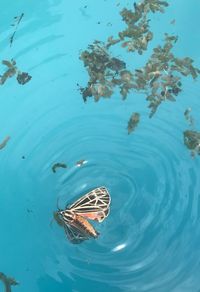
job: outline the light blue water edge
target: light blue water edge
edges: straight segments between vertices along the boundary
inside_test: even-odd
[[[134,1],[96,1],[92,0],[71,2],[62,0],[22,1],[18,3],[10,0],[0,2],[1,13],[0,24],[0,42],[1,60],[15,60],[17,68],[23,72],[27,72],[32,78],[23,85],[18,83],[16,75],[8,79],[0,88],[0,145],[8,135],[8,142],[0,151],[0,228],[1,232],[0,251],[0,272],[16,280],[19,284],[10,288],[15,292],[113,291],[156,292],[200,292],[199,267],[200,257],[200,182],[199,178],[200,160],[198,154],[192,157],[191,152],[184,144],[183,133],[186,130],[200,131],[200,79],[193,80],[191,76],[182,78],[182,89],[175,102],[166,101],[161,104],[153,117],[149,119],[148,101],[145,100],[145,94],[131,91],[126,100],[122,100],[117,88],[111,98],[100,98],[99,102],[94,102],[93,96],[84,102],[77,83],[82,87],[86,86],[89,78],[87,69],[79,58],[80,54],[96,40],[105,42],[110,35],[117,37],[119,31],[123,31],[126,25],[119,13],[123,8],[132,9]],[[165,32],[179,37],[172,50],[174,54],[180,58],[189,57],[194,60],[194,66],[200,68],[200,31],[200,2],[195,0],[187,1],[169,1],[164,13],[150,13],[150,30],[155,34],[146,51],[142,54],[128,52],[118,44],[110,48],[111,55],[126,62],[128,71],[144,66],[156,46],[163,44]],[[64,209],[67,203],[72,203],[78,198],[98,186],[106,186],[111,196],[110,215],[101,223],[90,221],[101,235],[96,239],[91,239],[76,245],[69,242],[62,227],[57,224],[53,218],[53,214],[57,210],[57,201],[60,208]],[[140,121],[134,131],[128,135],[127,127],[130,116],[135,112],[140,113]],[[190,126],[183,113],[190,107],[194,125]],[[51,167],[58,162],[66,163],[67,168],[59,168],[54,174]],[[6,66],[1,64],[0,75],[5,72]],[[4,284],[0,280],[0,291],[5,291]],[[80,160],[86,160],[79,168],[76,163]],[[17,21],[23,12],[23,16],[18,26]],[[10,39],[16,29],[11,45]]]

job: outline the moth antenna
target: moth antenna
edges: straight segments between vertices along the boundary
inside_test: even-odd
[[[59,201],[60,197],[58,197],[57,200],[57,205],[56,203],[57,207],[57,208],[59,212],[63,210],[59,207]],[[53,217],[50,223],[50,227],[52,228],[53,221],[55,220],[55,216],[53,214]],[[54,211],[54,213],[55,213],[55,212]]]

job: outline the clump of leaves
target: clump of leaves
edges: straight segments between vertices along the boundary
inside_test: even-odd
[[[149,103],[150,113],[149,117],[153,116],[162,102],[167,100],[175,102],[177,97],[182,90],[182,77],[190,76],[194,79],[196,79],[200,73],[200,70],[193,65],[193,61],[190,57],[180,58],[176,57],[172,52],[174,45],[179,38],[176,36],[165,34],[164,45],[160,45],[153,49],[153,53],[147,62],[144,67],[137,69],[132,72],[126,69],[126,64],[122,61],[116,58],[111,57],[106,46],[102,43],[96,41],[93,45],[89,46],[89,50],[84,51],[80,57],[88,71],[90,79],[86,88],[80,88],[85,102],[89,96],[94,96],[95,100],[98,101],[100,97],[111,97],[116,86],[120,89],[120,94],[124,100],[132,89],[146,94],[146,98]]]
[[[8,68],[7,69],[0,77],[0,85],[3,85],[8,79],[14,77],[12,76],[16,76],[18,83],[23,85],[29,81],[30,81],[32,77],[26,72],[22,72],[18,69],[16,65],[16,61],[12,59],[10,61],[8,60],[3,60],[2,63],[4,65]]]
[[[4,274],[5,273],[0,272],[0,279],[3,283],[5,287],[5,292],[11,292],[11,286],[14,286],[20,284],[13,278],[9,277]]]
[[[127,125],[128,133],[129,134],[134,131],[138,124],[140,120],[140,114],[136,112],[132,114],[128,122],[128,127]]]
[[[130,11],[126,9],[122,10],[121,14],[123,18],[126,22],[128,26],[128,28],[121,32],[119,32],[119,37],[121,42],[121,46],[128,49],[127,50],[128,52],[132,52],[137,51],[140,55],[144,54],[142,53],[147,50],[148,45],[149,41],[151,41],[153,37],[153,33],[149,30],[149,20],[147,17],[146,12],[138,21],[134,22],[135,14],[134,12],[131,18],[127,17],[131,15]]]
[[[130,72],[124,69],[127,67],[125,62],[117,58],[110,56],[109,52],[104,43],[97,41],[96,40],[93,44],[88,47],[88,50],[83,51],[80,58],[84,63],[84,65],[87,69],[90,78],[86,87],[81,89],[81,91],[84,101],[86,101],[88,97],[94,97],[95,101],[97,101],[102,97],[110,97],[113,93],[114,87],[119,86],[123,86],[126,82],[126,80],[122,80],[121,76],[124,76],[125,72]]]
[[[114,40],[113,37],[108,38],[107,46],[115,45],[116,43],[121,42],[122,47],[126,47],[128,52],[137,52],[141,55],[145,51],[147,50],[148,44],[153,38],[153,34],[150,30],[149,24],[150,20],[148,17],[148,13],[151,12],[155,13],[156,12],[164,12],[166,7],[169,5],[167,1],[151,0],[145,0],[138,4],[134,3],[134,11],[124,8],[120,13],[124,22],[126,23],[127,27],[124,31],[118,33],[119,39]]]
[[[149,102],[149,108],[151,109],[150,116],[151,117],[154,115],[158,107],[162,102],[167,100],[172,101],[176,101],[176,98],[182,89],[181,76],[191,76],[195,80],[200,73],[199,69],[193,66],[193,60],[188,57],[182,58],[177,58],[171,51],[178,38],[177,36],[171,36],[165,33],[165,41],[163,46],[159,46],[153,49],[153,53],[148,61],[144,67],[135,70],[135,80],[138,91],[142,90],[146,92],[147,96],[146,98]]]
[[[109,37],[106,43],[96,41],[91,45],[81,54],[80,58],[84,63],[89,75],[89,80],[85,88],[80,88],[84,101],[89,97],[94,97],[96,102],[102,97],[111,97],[117,87],[123,99],[126,99],[129,93],[134,90],[140,93],[144,93],[149,104],[150,112],[149,117],[151,118],[156,112],[161,103],[165,101],[176,101],[177,97],[182,90],[182,77],[186,77],[190,76],[195,80],[200,73],[200,70],[193,65],[194,61],[190,57],[179,58],[172,53],[173,48],[179,37],[165,34],[164,44],[160,45],[153,49],[152,55],[144,66],[133,71],[127,70],[125,62],[112,56],[109,52],[109,48],[119,43],[130,52],[137,52],[141,55],[147,49],[149,41],[153,38],[153,34],[150,30],[149,23],[150,19],[148,17],[149,13],[164,12],[166,7],[169,5],[167,1],[153,0],[144,0],[138,4],[134,3],[134,10],[123,9],[120,13],[127,26],[125,30],[118,33],[118,38]],[[129,121],[131,126],[132,121],[133,117],[132,115]]]

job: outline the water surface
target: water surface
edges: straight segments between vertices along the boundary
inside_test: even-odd
[[[80,52],[96,39],[104,41],[108,36],[117,34],[124,26],[119,13],[122,7],[132,7],[132,1],[125,1],[117,6],[118,1],[78,1],[70,2],[62,0],[22,1],[18,4],[9,1],[1,1],[0,40],[1,60],[15,58],[19,67],[32,75],[32,80],[22,87],[13,78],[0,87],[0,137],[1,141],[9,134],[11,138],[4,149],[0,150],[0,228],[1,232],[0,251],[0,271],[15,278],[21,284],[12,288],[15,292],[110,291],[197,292],[200,288],[199,274],[200,270],[200,182],[199,178],[200,160],[198,156],[193,160],[183,142],[183,132],[188,126],[183,115],[185,109],[191,106],[196,126],[200,130],[200,81],[184,80],[184,90],[178,98],[176,103],[165,102],[152,119],[147,118],[149,112],[144,96],[132,93],[126,101],[122,101],[119,94],[96,103],[91,99],[85,105],[76,84],[86,85],[88,75],[79,58]],[[91,240],[76,246],[69,243],[63,231],[55,222],[51,224],[53,213],[57,208],[57,198],[62,209],[69,202],[99,185],[105,185],[109,190],[112,198],[111,213],[103,223],[94,225],[101,234],[98,240]],[[179,57],[191,56],[200,67],[199,51],[200,3],[196,0],[186,1],[174,0],[164,15],[154,14],[151,24],[155,37],[146,54],[140,59],[137,54],[126,55],[124,51],[112,50],[116,56],[124,57],[130,66],[140,66],[151,52],[153,47],[162,41],[164,32],[179,34],[179,41],[174,50]],[[127,135],[127,122],[132,112],[141,112],[141,122],[134,133]],[[9,46],[9,38],[13,31],[11,24],[13,17],[24,12],[24,17],[17,31],[12,47]],[[53,174],[51,167],[56,162],[67,163],[68,169],[59,169]],[[81,167],[76,167],[76,161],[84,159],[88,162]],[[175,18],[177,23],[170,25],[170,21]],[[0,289],[4,289],[1,282]]]

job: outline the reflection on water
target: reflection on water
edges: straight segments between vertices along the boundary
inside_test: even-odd
[[[195,129],[188,125],[190,131],[199,131],[199,81],[183,80],[177,103],[162,103],[153,119],[149,119],[146,101],[136,92],[130,94],[126,102],[122,102],[117,91],[113,90],[113,99],[101,99],[97,104],[89,100],[85,105],[77,88],[77,84],[87,84],[87,75],[79,58],[80,52],[95,40],[106,40],[109,35],[116,35],[124,30],[119,13],[125,6],[113,0],[100,2],[88,0],[83,3],[76,1],[67,6],[65,1],[51,0],[36,4],[30,0],[28,5],[24,0],[17,5],[10,2],[2,3],[2,23],[1,60],[16,60],[18,66],[30,74],[33,78],[22,87],[12,78],[8,78],[1,88],[1,106],[0,123],[1,127],[0,176],[1,189],[0,206],[0,223],[1,237],[0,248],[1,270],[4,275],[13,275],[21,285],[12,287],[12,291],[26,292],[85,291],[153,291],[157,292],[174,291],[198,291],[199,283],[200,206],[199,195],[200,184],[199,177],[199,155],[192,160],[183,142],[183,134],[187,125],[183,115],[186,109],[191,107],[195,125]],[[108,58],[111,73],[120,71],[126,87],[122,92],[126,93],[127,78],[131,79],[131,67],[144,68],[144,64],[152,55],[152,50],[160,45],[164,31],[181,36],[174,49],[177,56],[192,56],[198,64],[199,47],[193,40],[199,38],[198,33],[194,26],[199,27],[199,18],[196,13],[200,5],[193,0],[189,4],[174,0],[166,10],[165,14],[152,14],[151,29],[155,37],[148,41],[148,49],[141,58],[114,45],[110,46],[112,56]],[[85,193],[99,185],[106,185],[112,198],[110,215],[100,224],[93,224],[101,234],[98,239],[86,241],[79,245],[73,245],[69,243],[62,229],[52,219],[58,200],[60,209],[66,209],[66,202],[73,202]],[[136,131],[128,135],[127,130],[127,122],[132,113],[140,113],[141,119]],[[10,48],[9,40],[14,28],[9,26],[13,17],[25,13]],[[147,81],[155,86],[158,80],[153,77]],[[127,1],[127,9],[133,9],[133,1]],[[185,17],[191,14],[191,19],[185,27]],[[190,122],[189,111],[186,115],[186,120]],[[176,21],[168,27],[175,15]],[[194,31],[192,35],[188,34],[188,30]],[[59,168],[60,164],[68,166]],[[8,133],[12,139],[8,140]]]

